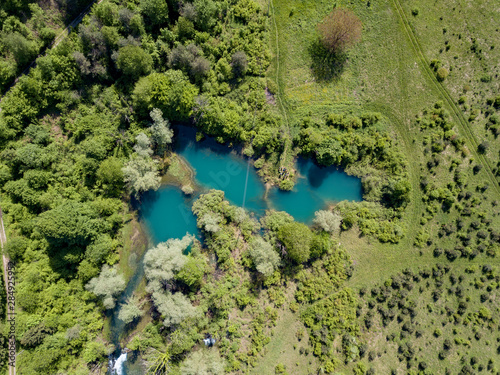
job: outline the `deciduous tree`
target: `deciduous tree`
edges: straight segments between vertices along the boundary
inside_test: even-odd
[[[181,375],[198,375],[202,374],[211,375],[221,375],[225,373],[224,369],[225,365],[224,360],[219,353],[215,348],[207,349],[201,349],[191,353],[188,357],[183,363],[181,369]]]
[[[119,49],[116,62],[118,69],[133,80],[139,78],[140,76],[149,74],[151,72],[153,61],[151,55],[144,51],[141,47],[132,45],[128,45]]]
[[[173,135],[174,135],[173,131],[170,127],[168,120],[164,119],[162,111],[160,109],[154,108],[150,113],[150,117],[152,118],[153,122],[150,128],[152,136],[152,139],[155,145],[158,154],[163,154],[168,144],[172,144]]]
[[[351,11],[347,9],[335,8],[318,26],[318,30],[320,35],[320,39],[324,47],[332,53],[337,53],[343,51],[357,42],[361,38],[362,24],[359,18]]]
[[[149,190],[157,190],[160,186],[161,179],[159,175],[157,162],[149,157],[132,157],[122,169],[124,180],[128,188],[135,197],[138,198],[142,192]]]
[[[280,258],[278,254],[275,250],[272,245],[259,236],[252,242],[249,249],[249,253],[254,262],[257,269],[262,274],[267,277],[273,274],[274,270],[276,269],[280,262]]]
[[[141,310],[141,306],[137,297],[133,296],[132,298],[128,299],[126,303],[122,305],[120,309],[118,314],[118,318],[127,324],[144,315],[144,311]]]
[[[111,268],[105,264],[99,276],[90,280],[90,282],[86,285],[86,289],[102,299],[103,304],[106,309],[112,309],[115,305],[115,297],[123,291],[126,285],[123,276],[117,272],[116,268]]]
[[[338,213],[330,211],[324,210],[320,210],[315,212],[315,217],[312,222],[321,229],[326,232],[331,233],[335,232],[339,230],[342,219]]]
[[[148,280],[162,282],[168,281],[174,278],[175,274],[181,270],[188,260],[187,256],[183,254],[184,250],[191,244],[193,237],[188,234],[181,239],[170,239],[157,245],[157,246],[147,251],[144,258],[144,266],[145,274]]]

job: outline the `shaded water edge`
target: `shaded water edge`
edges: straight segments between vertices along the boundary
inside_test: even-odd
[[[293,191],[282,191],[275,187],[267,187],[258,175],[251,159],[243,157],[239,151],[217,143],[211,137],[196,143],[196,129],[183,126],[175,126],[174,151],[191,167],[194,177],[193,185],[197,189],[190,195],[183,194],[179,183],[169,182],[161,186],[158,191],[150,191],[143,194],[140,201],[132,201],[132,208],[138,212],[139,221],[148,237],[148,248],[171,238],[181,238],[187,233],[194,234],[202,241],[201,234],[196,225],[196,219],[191,210],[192,203],[203,193],[211,189],[224,190],[225,197],[231,204],[245,208],[257,217],[263,216],[268,208],[289,212],[296,220],[311,224],[315,212],[341,200],[362,201],[362,189],[361,180],[336,167],[320,167],[312,159],[297,158],[297,179]],[[110,317],[111,341],[117,348],[112,358],[115,362],[122,357],[123,368],[117,374],[127,375],[138,374],[132,367],[133,363],[129,361],[120,348],[120,338],[132,329],[117,317],[120,305],[133,295],[144,278],[143,262],[145,251],[140,256],[135,270]],[[132,356],[140,361],[135,352]],[[116,363],[111,361],[110,368]]]

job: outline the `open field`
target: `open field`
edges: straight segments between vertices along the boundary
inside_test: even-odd
[[[314,46],[317,36],[315,27],[333,7],[332,3],[324,1],[286,1],[274,0],[270,3],[272,46],[276,51],[269,77],[277,82],[293,133],[304,116],[320,118],[327,113],[357,113],[368,110],[380,112],[385,116],[387,128],[398,139],[407,159],[412,191],[411,202],[402,218],[407,230],[406,237],[396,245],[383,244],[372,238],[362,237],[357,229],[342,233],[339,240],[348,249],[354,264],[354,274],[347,284],[357,290],[380,284],[404,269],[416,270],[436,264],[437,259],[433,251],[435,247],[453,248],[460,240],[455,237],[444,236],[439,232],[443,225],[461,220],[460,209],[429,215],[420,182],[425,176],[437,186],[445,186],[453,181],[450,171],[453,160],[462,159],[461,172],[467,176],[470,191],[487,181],[490,188],[483,192],[479,210],[493,222],[490,228],[499,228],[498,206],[490,204],[500,197],[497,179],[495,175],[499,143],[492,133],[484,128],[487,122],[485,114],[486,100],[498,94],[498,49],[490,48],[498,39],[498,11],[492,10],[492,2],[479,2],[478,7],[461,2],[441,2],[437,8],[425,1],[410,2],[388,1],[336,5],[351,8],[364,23],[362,41],[351,50],[345,63],[336,70],[316,69],[320,61],[315,61]],[[439,156],[441,164],[430,171],[425,166],[431,156],[423,152],[430,133],[420,128],[415,118],[437,101],[442,101],[451,115],[454,130],[464,138],[465,144],[461,152],[453,151],[450,146]],[[379,356],[367,367],[373,367],[376,373],[386,374],[399,366],[396,343],[386,343],[385,335],[395,330],[395,325],[362,331],[361,336]],[[469,266],[481,268],[484,263],[499,265],[498,259],[481,255],[468,258],[459,257],[451,266],[455,273],[460,274]],[[442,362],[437,359],[437,348],[419,339],[425,347],[418,355],[423,358],[435,352],[436,357],[427,361],[431,369],[445,371]],[[437,57],[447,66],[454,65],[445,81],[439,82],[429,62]],[[435,323],[435,315],[430,314],[417,323],[428,334]],[[461,355],[481,356],[482,351],[476,342],[471,349],[458,350]],[[469,47],[473,37],[477,38],[483,57],[479,59]],[[456,353],[447,365],[454,374],[461,367]],[[478,145],[485,139],[491,143],[485,155],[478,153]],[[468,287],[468,294],[477,307],[478,292]],[[476,120],[468,119],[474,105],[481,109]],[[422,305],[433,301],[425,293],[417,298]],[[476,164],[483,164],[478,180],[471,168]],[[496,357],[490,340],[484,355]],[[416,244],[424,233],[428,234],[427,244]],[[459,98],[466,94],[468,104],[458,105]],[[491,82],[483,82],[480,76],[489,73]],[[443,337],[452,336],[451,329],[443,331]],[[485,18],[489,20],[485,28],[479,27]],[[417,16],[410,15],[413,9],[420,9]],[[446,21],[437,21],[441,15]],[[445,42],[452,37],[457,40]]]

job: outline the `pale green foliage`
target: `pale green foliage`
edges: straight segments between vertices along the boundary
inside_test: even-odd
[[[244,208],[240,207],[237,207],[234,211],[234,213],[232,217],[232,220],[239,224],[243,223],[246,220],[250,219]]]
[[[335,232],[339,230],[342,219],[338,213],[330,211],[324,210],[320,210],[315,212],[315,217],[313,221],[314,224],[323,230],[329,233]]]
[[[128,299],[126,303],[122,305],[118,314],[118,318],[123,321],[127,324],[140,317],[144,315],[144,311],[141,310],[141,306],[139,301],[137,297],[133,296],[132,298]]]
[[[161,180],[158,170],[157,162],[148,157],[149,158],[139,157],[132,157],[122,169],[124,180],[129,190],[137,197],[143,192],[151,189],[156,190],[159,188]]]
[[[141,132],[141,133],[136,136],[136,143],[134,147],[134,151],[141,157],[148,157],[150,156],[154,153],[151,149],[151,141],[147,135]]]
[[[190,185],[183,185],[181,189],[184,194],[186,195],[190,195],[194,193],[194,188]]]
[[[164,319],[164,325],[167,326],[178,324],[187,318],[197,316],[197,310],[193,307],[188,299],[181,293],[172,294],[164,291],[162,287],[162,283],[171,280],[183,267],[188,261],[188,257],[182,253],[191,243],[194,237],[187,235],[180,239],[170,239],[166,242],[161,243],[147,252],[144,258],[144,264],[145,274],[148,280],[147,292],[151,293],[152,299],[156,307]]]
[[[86,287],[87,290],[93,293],[97,296],[103,299],[103,304],[106,309],[112,309],[115,305],[114,297],[119,294],[124,290],[126,285],[123,276],[117,273],[117,270],[109,267],[105,264],[99,276],[90,280]]]
[[[182,253],[191,243],[194,237],[187,235],[180,239],[170,239],[157,245],[157,246],[147,251],[144,258],[144,268],[146,277],[150,282],[155,281],[159,282],[164,281],[168,281],[174,277],[176,273],[180,271],[187,261],[187,256]],[[153,285],[150,287],[154,289]]]
[[[199,222],[204,229],[204,230],[208,232],[215,233],[219,231],[220,229],[219,223],[220,223],[222,219],[219,215],[209,213],[205,213],[199,220]]]
[[[207,349],[206,347],[191,353],[181,366],[181,375],[215,375],[224,374],[224,369],[225,365],[224,360],[220,355],[217,349],[213,348]]]
[[[153,140],[157,148],[158,153],[160,154],[164,152],[167,145],[172,143],[173,131],[170,127],[168,120],[164,119],[162,111],[160,109],[154,108],[150,113],[153,123],[150,128]]]
[[[255,264],[258,271],[267,277],[271,275],[279,264],[280,258],[277,252],[276,252],[271,244],[267,242],[259,236],[251,243],[250,247],[249,252]]]
[[[191,303],[188,298],[181,293],[177,293],[173,294],[159,290],[155,290],[152,294],[152,299],[157,309],[164,319],[164,325],[168,327],[174,325],[181,323],[185,319],[198,316],[198,311]]]

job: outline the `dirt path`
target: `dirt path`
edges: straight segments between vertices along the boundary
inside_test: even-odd
[[[4,245],[6,242],[6,236],[3,221],[3,217],[2,212],[0,207],[0,248],[2,251],[3,270],[4,280],[6,291],[7,297],[9,293],[8,288],[8,278],[7,271],[8,265],[10,261],[8,257],[3,253]],[[8,371],[9,375],[16,375],[15,359],[14,361],[14,366],[8,366]],[[7,314],[7,319],[14,318],[14,313],[10,312],[8,304],[6,308]],[[10,359],[9,362],[10,364]]]
[[[284,105],[282,99],[283,94],[281,85],[280,80],[280,58],[279,39],[279,35],[274,6],[273,0],[270,0],[270,14],[272,18],[275,31],[276,55],[276,77],[277,91],[275,97],[278,97],[279,107],[284,118],[287,130],[288,136],[283,153],[281,159],[281,164],[286,163],[286,156],[289,148],[291,148],[291,135],[290,126],[287,114],[287,110]]]
[[[70,34],[71,30],[77,26],[81,22],[85,15],[86,15],[90,12],[93,5],[98,4],[102,2],[102,0],[94,0],[91,4],[86,7],[74,20],[70,22],[66,28],[56,37],[50,46],[45,49],[42,54],[38,55],[30,64],[30,65],[19,74],[8,88],[4,94],[0,98],[0,103],[5,96],[12,87],[18,82],[19,78],[29,73],[30,69],[36,67],[36,59],[46,54],[48,50],[49,50],[57,46],[64,38]]]
[[[456,120],[455,122],[463,136],[467,139],[470,146],[470,151],[473,155],[475,159],[479,161],[484,167],[496,191],[500,194],[500,185],[493,173],[492,168],[488,160],[484,155],[480,154],[477,150],[479,144],[462,112],[460,111],[447,89],[437,79],[430,67],[430,65],[416,36],[410,25],[399,0],[392,0],[393,4],[402,23],[405,33],[416,56],[419,61],[421,67],[426,73],[430,81],[448,105],[451,110],[452,117]]]

